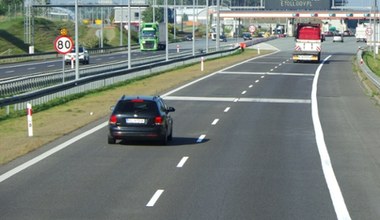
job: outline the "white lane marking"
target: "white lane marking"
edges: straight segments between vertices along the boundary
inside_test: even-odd
[[[195,97],[177,96],[167,96],[166,95],[165,100],[173,100],[190,101],[218,101],[233,102],[236,98],[231,97],[233,98],[224,97],[226,98],[220,97]]]
[[[224,112],[228,112],[230,109],[230,107],[227,107],[224,111]]]
[[[96,61],[98,61],[102,60],[102,58],[97,58]]]
[[[274,69],[269,70],[272,72]]]
[[[172,96],[168,96],[164,98],[166,99],[164,100],[171,100],[192,101],[223,101],[244,102],[250,102],[271,103],[304,103],[309,104],[311,103],[310,99],[286,99],[266,98],[231,98],[211,97],[190,97]],[[231,107],[228,107],[228,111],[229,109]]]
[[[261,79],[265,78],[265,76],[261,76]]]
[[[252,83],[250,86],[249,84],[249,88],[252,88],[253,87]]]
[[[282,63],[280,63],[279,66],[282,66]]]
[[[238,63],[232,66],[230,66],[226,68],[200,78],[182,86],[172,90],[162,95],[161,96],[161,97],[165,97],[176,92],[180,90],[196,83],[200,81],[215,75],[218,74],[223,74],[225,70],[229,69],[242,64],[245,63],[247,63],[253,60],[258,59],[264,57],[270,56],[279,52],[280,51],[275,51],[275,52],[261,56],[255,57],[251,59]]]
[[[277,72],[244,72],[223,72],[220,74],[228,74],[245,75],[260,75],[264,74],[271,75],[288,76],[305,76],[314,77],[315,74],[313,73],[295,73]],[[273,71],[273,69],[270,70]]]
[[[182,168],[188,159],[190,157],[184,156],[186,157],[183,157],[177,165],[177,168]]]
[[[255,83],[258,83],[259,81],[260,80],[256,80]]]
[[[158,189],[147,204],[146,206],[149,207],[153,207],[160,197],[164,191],[163,189],[159,189],[159,191]]]
[[[266,103],[282,103],[289,104],[287,103],[300,104],[310,104],[311,102],[310,100],[306,99],[284,99],[266,98],[241,98],[240,97],[239,102],[249,102]]]
[[[27,68],[27,70],[33,70],[37,68],[34,67],[31,67]]]
[[[324,138],[322,127],[320,122],[318,106],[317,95],[317,86],[321,68],[324,64],[332,55],[326,57],[323,61],[319,66],[316,72],[313,82],[311,97],[312,117],[315,133],[316,140],[321,161],[322,168],[332,201],[338,220],[347,220],[351,219],[350,215],[348,211],[340,188],[333,169]]]
[[[278,67],[279,66],[275,66],[274,69],[277,69]]]
[[[52,65],[48,65],[47,67],[54,67],[55,65],[53,63]]]
[[[108,125],[108,121],[107,121],[81,134],[80,134],[73,138],[53,148],[34,158],[24,163],[5,173],[0,176],[0,183],[14,175],[33,165],[46,158],[63,149],[67,147],[73,143],[97,131]]]
[[[241,94],[243,95],[246,94],[247,91],[243,91]]]
[[[16,167],[1,175],[0,176],[0,183],[14,175],[35,164],[42,160],[63,149],[67,147],[73,143],[99,130],[108,125],[108,121],[106,121],[91,129],[57,146],[26,162]],[[218,73],[220,72],[214,72],[214,73],[206,76],[175,89],[170,91],[167,93],[162,95],[161,97],[164,97],[168,95],[178,91],[184,88],[202,80]],[[249,60],[238,63],[234,65],[221,70],[222,71],[252,60],[259,59],[260,57],[256,57]],[[275,52],[262,56],[261,57],[265,57],[279,52],[280,51],[275,51]],[[23,64],[21,65],[16,65],[19,66],[24,66],[29,64]],[[95,60],[101,60],[101,58],[99,58]],[[32,64],[30,65],[34,65],[36,64]]]
[[[203,141],[203,139],[207,136],[203,134],[204,135],[202,135],[198,138],[196,142],[199,143]]]
[[[11,71],[7,71],[4,73],[12,73],[16,71],[13,70],[9,70]]]
[[[214,121],[210,124],[215,125],[218,123],[219,119],[214,119]]]

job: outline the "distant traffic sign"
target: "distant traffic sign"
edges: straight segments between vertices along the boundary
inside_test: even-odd
[[[55,39],[54,46],[56,51],[61,54],[65,54],[71,52],[71,51],[73,48],[74,44],[72,39],[68,36],[59,36]]]
[[[249,27],[249,31],[252,33],[254,33],[256,31],[256,27],[254,25],[250,25]]]
[[[373,29],[371,27],[367,27],[365,31],[366,35],[368,36],[372,36],[373,32]]]

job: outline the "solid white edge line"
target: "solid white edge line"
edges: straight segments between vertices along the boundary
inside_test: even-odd
[[[184,157],[183,157],[177,165],[177,168],[182,168],[188,159],[190,157],[186,156]]]
[[[75,142],[99,130],[108,125],[108,121],[105,122],[83,133],[78,135],[71,139],[51,149],[32,159],[24,163],[5,173],[0,176],[0,183],[14,175],[33,165],[46,158],[63,149]]]
[[[337,216],[338,220],[350,220],[351,218],[348,211],[340,188],[333,169],[330,158],[324,138],[322,127],[320,122],[318,106],[317,95],[317,86],[320,73],[324,63],[332,56],[327,56],[319,66],[316,72],[313,82],[311,98],[312,116],[316,139],[318,149],[320,156],[322,168],[333,205]]]
[[[153,207],[158,200],[160,196],[161,196],[164,191],[163,189],[159,189],[159,191],[158,189],[147,204],[146,206],[149,207]]]

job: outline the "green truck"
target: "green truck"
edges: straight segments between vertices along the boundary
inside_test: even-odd
[[[143,23],[141,28],[140,31],[139,39],[140,49],[142,51],[148,51],[165,50],[166,48],[166,38],[165,23]]]

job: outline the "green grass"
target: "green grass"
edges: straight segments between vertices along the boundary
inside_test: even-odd
[[[378,76],[380,77],[380,55],[376,55],[376,57],[372,56],[374,55],[373,52],[367,51],[366,50],[363,54],[363,59],[364,61],[372,71],[373,72]]]
[[[53,43],[56,37],[60,35],[60,30],[67,27],[69,35],[74,39],[75,33],[75,27],[74,23],[70,21],[54,20],[50,20],[43,18],[34,18],[34,49],[36,53],[43,52],[53,52],[55,51]],[[24,18],[22,17],[5,20],[0,20],[0,55],[6,55],[27,54],[29,51],[29,45],[24,43]],[[88,25],[79,25],[79,43],[88,48],[97,48],[99,45],[99,40],[95,34],[100,27]],[[119,26],[108,26],[104,28],[104,47],[114,47],[120,45],[120,34]],[[132,32],[131,42],[133,43],[138,41],[137,33]],[[123,37],[123,45],[127,45],[127,32],[124,30]]]

